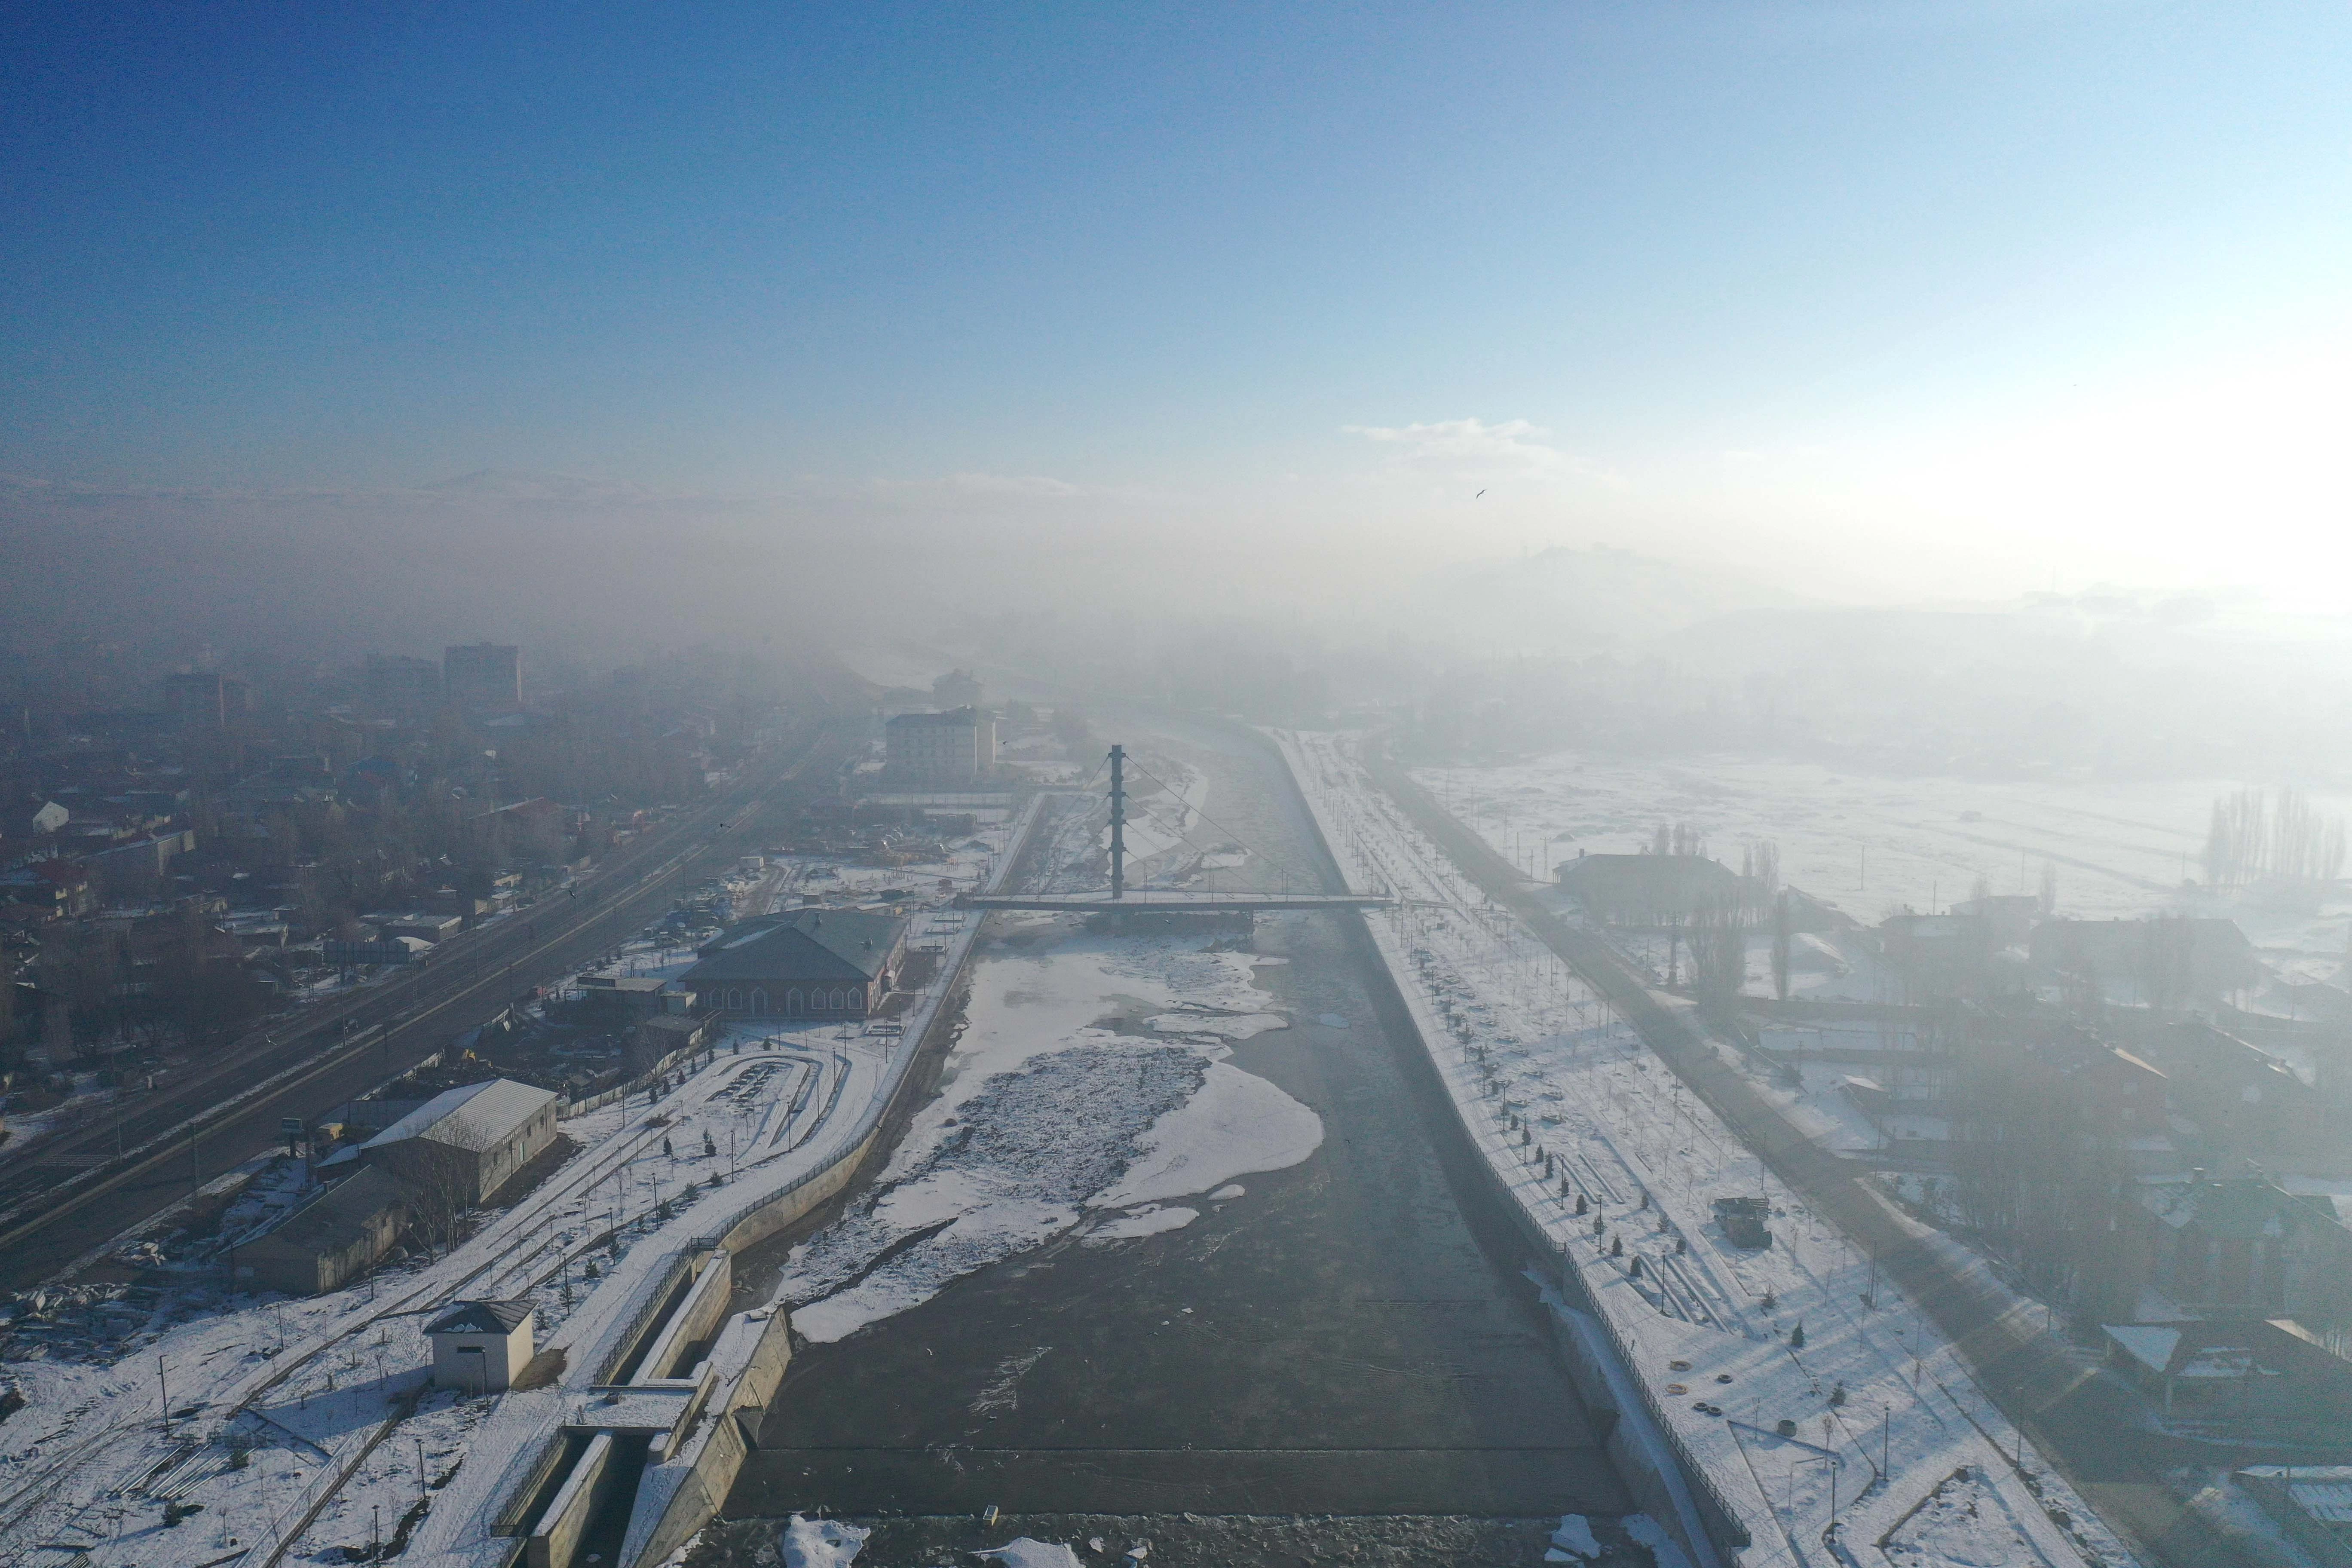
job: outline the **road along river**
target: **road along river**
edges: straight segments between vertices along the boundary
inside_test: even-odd
[[[1253,936],[1088,931],[1068,917],[999,917],[972,962],[967,1026],[886,1169],[822,1229],[745,1259],[746,1277],[778,1283],[805,1339],[699,1563],[747,1563],[773,1549],[785,1515],[824,1510],[874,1526],[862,1563],[930,1563],[1023,1533],[1118,1553],[1148,1537],[1153,1562],[1536,1562],[1563,1512],[1614,1517],[1632,1506],[1549,1338],[1517,1234],[1494,1209],[1407,1034],[1330,914],[1261,917]],[[1150,783],[1168,782],[1138,837],[1168,845],[1148,867],[1181,867],[1211,848],[1202,874],[1235,886],[1309,885],[1317,862],[1286,778],[1270,754],[1214,731],[1132,731]]]

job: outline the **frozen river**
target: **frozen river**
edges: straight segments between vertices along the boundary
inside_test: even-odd
[[[1012,1515],[1448,1514],[1517,1519],[1626,1510],[1625,1492],[1550,1344],[1516,1236],[1488,1208],[1462,1149],[1443,1142],[1427,1073],[1382,1018],[1333,915],[1260,919],[1253,951],[1212,951],[1209,934],[1100,935],[1059,917],[1001,921],[974,961],[969,1024],[948,1058],[939,1096],[917,1112],[887,1169],[821,1232],[765,1260],[808,1337],[730,1502],[730,1516],[971,1514],[994,1504]],[[1270,757],[1201,745],[1138,737],[1194,773],[1177,795],[1215,821],[1189,823],[1196,839],[1236,838],[1304,866],[1308,851]],[[1242,882],[1253,869],[1230,853],[1210,862]],[[1179,1552],[1183,1521],[1167,1519],[1160,1553]]]

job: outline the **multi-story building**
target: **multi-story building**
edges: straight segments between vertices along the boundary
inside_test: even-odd
[[[905,713],[890,719],[886,726],[887,763],[891,774],[904,778],[935,781],[968,781],[992,773],[995,765],[995,735],[993,715],[966,706],[943,712]]]
[[[511,711],[522,706],[520,647],[485,642],[446,647],[443,666],[444,686],[449,701],[459,708],[499,712]]]

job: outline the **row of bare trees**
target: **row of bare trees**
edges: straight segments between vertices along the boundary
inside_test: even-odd
[[[2332,882],[2342,873],[2347,846],[2344,817],[2318,812],[2295,790],[2282,787],[2274,798],[2262,789],[2244,788],[2214,801],[2202,859],[2209,885],[2221,889],[2235,888],[2265,877],[2300,883]]]
[[[1648,852],[1660,856],[1684,856],[1703,858],[1706,854],[1706,844],[1703,837],[1694,825],[1685,822],[1670,824],[1659,823],[1654,831]]]

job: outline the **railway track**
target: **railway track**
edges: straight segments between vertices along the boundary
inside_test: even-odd
[[[10,1193],[15,1206],[0,1219],[0,1286],[24,1288],[87,1262],[125,1230],[187,1196],[201,1183],[204,1157],[217,1173],[277,1142],[278,1120],[346,1100],[415,1064],[463,1022],[467,1013],[510,999],[516,987],[551,978],[637,930],[682,880],[731,859],[762,837],[774,791],[845,749],[843,734],[824,728],[810,738],[792,763],[759,784],[705,807],[661,840],[583,884],[580,900],[549,900],[529,919],[491,928],[499,942],[429,966],[402,989],[302,1021],[300,1032],[232,1058],[174,1089],[170,1100],[146,1112],[144,1142],[118,1156],[99,1148],[114,1130],[93,1127],[56,1148],[26,1152],[29,1168],[50,1167],[48,1184]]]

